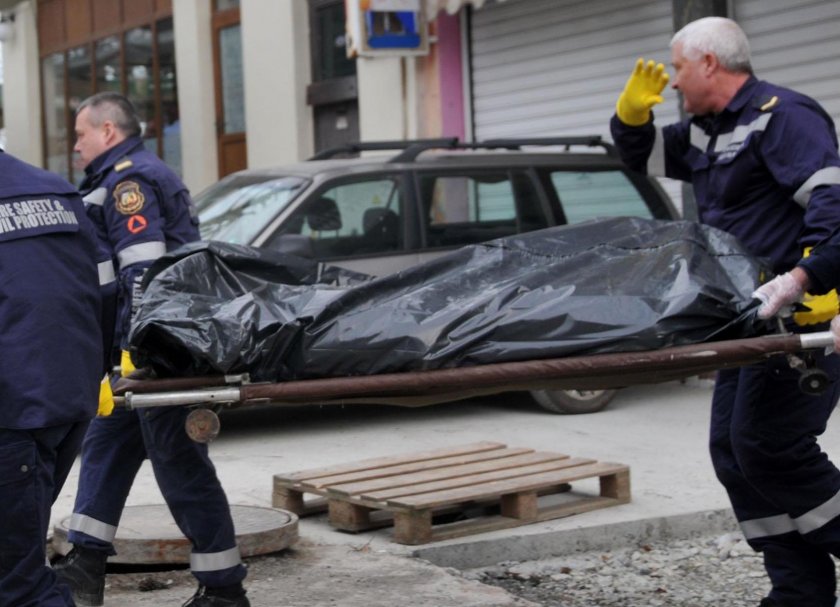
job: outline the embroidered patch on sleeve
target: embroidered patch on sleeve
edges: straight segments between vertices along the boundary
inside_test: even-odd
[[[117,211],[125,215],[134,215],[144,208],[145,198],[138,183],[133,181],[125,181],[118,184],[114,189],[113,194]]]
[[[136,234],[142,231],[146,228],[148,224],[146,219],[141,215],[134,215],[129,218],[127,224],[127,228],[130,233]]]

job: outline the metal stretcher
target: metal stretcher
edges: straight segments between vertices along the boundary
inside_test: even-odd
[[[116,404],[131,409],[168,406],[199,406],[192,421],[198,427],[196,441],[214,428],[218,433],[218,422],[212,409],[271,403],[281,405],[320,404],[384,404],[415,407],[510,391],[542,389],[567,389],[590,390],[619,388],[633,385],[665,382],[721,369],[753,364],[778,355],[786,355],[792,367],[801,372],[800,387],[806,393],[820,393],[829,381],[823,372],[809,364],[800,353],[832,346],[833,340],[830,332],[805,334],[783,334],[673,347],[652,351],[599,354],[434,370],[359,376],[301,380],[278,383],[249,383],[247,375],[150,379],[121,378],[116,384],[114,390]]]

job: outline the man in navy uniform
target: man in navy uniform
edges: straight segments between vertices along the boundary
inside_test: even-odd
[[[840,225],[840,160],[834,122],[817,102],[799,93],[758,80],[752,73],[748,41],[740,27],[728,18],[708,17],[688,24],[671,40],[672,62],[676,74],[672,87],[682,93],[687,119],[656,131],[651,113],[669,79],[663,65],[639,60],[617,103],[610,129],[624,161],[633,169],[644,172],[654,146],[661,146],[665,175],[693,183],[700,221],[736,235],[752,254],[768,259],[776,275],[789,272]],[[815,363],[830,376],[829,388],[820,396],[802,394],[798,387],[798,373],[788,367],[783,357],[748,367],[719,371],[712,404],[710,447],[715,472],[726,489],[745,538],[754,549],[762,552],[772,587],[761,606],[835,607],[836,578],[832,555],[840,556],[840,472],[821,450],[815,438],[822,434],[838,396],[840,357],[817,355]],[[789,328],[800,331],[817,328],[837,314],[837,295],[833,291],[821,296],[814,294],[804,297],[810,311],[795,314]],[[823,293],[837,284],[816,285],[815,293]]]
[[[144,459],[148,456],[160,489],[178,526],[192,544],[191,568],[200,588],[187,605],[194,607],[249,607],[242,581],[246,574],[235,539],[229,504],[208,455],[207,445],[192,442],[185,433],[186,407],[173,407],[141,412],[116,409],[112,415],[95,418],[83,442],[79,485],[68,537],[75,548],[55,566],[60,579],[70,585],[78,605],[93,606],[103,605],[106,558],[114,553],[113,541],[131,485]],[[87,174],[80,188],[87,208],[105,245],[111,250],[117,269],[118,289],[115,360],[120,350],[123,375],[133,369],[126,348],[130,322],[142,296],[140,285],[145,271],[160,255],[199,238],[198,223],[188,191],[179,178],[143,144],[139,119],[131,103],[122,95],[101,92],[83,101],[76,112],[76,150]]]
[[[0,151],[0,605],[54,607],[74,605],[69,593],[46,563],[46,542],[51,506],[61,489],[77,455],[89,420],[95,415],[99,383],[104,371],[100,282],[113,285],[114,270],[109,258],[98,268],[96,237],[76,188],[56,175],[36,168]]]

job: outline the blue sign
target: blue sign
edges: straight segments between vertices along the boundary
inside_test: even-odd
[[[413,11],[377,11],[365,10],[364,14],[367,42],[368,46],[372,49],[415,49],[420,47],[422,43],[420,28],[420,21],[418,13]]]

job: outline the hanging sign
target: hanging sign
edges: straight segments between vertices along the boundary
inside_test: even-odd
[[[397,56],[424,55],[428,53],[428,29],[426,17],[421,0],[345,0],[348,38],[347,51],[349,57],[368,57],[386,55]]]

